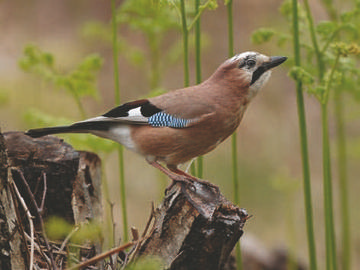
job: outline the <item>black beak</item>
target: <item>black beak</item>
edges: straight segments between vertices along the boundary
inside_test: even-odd
[[[283,56],[272,56],[274,57],[270,57],[270,61],[266,62],[263,63],[262,67],[266,70],[268,70],[277,66],[281,64],[287,60],[287,57]]]
[[[262,74],[268,70],[273,68],[281,64],[288,59],[286,58],[288,57],[280,56],[272,56],[274,57],[270,57],[270,61],[266,62],[265,62],[254,71],[250,85],[251,85],[258,79],[259,79]]]

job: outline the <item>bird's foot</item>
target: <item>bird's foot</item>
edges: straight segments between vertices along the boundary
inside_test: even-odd
[[[165,190],[165,194],[167,194],[173,187],[175,185],[178,183],[179,183],[184,186],[188,187],[194,191],[196,190],[195,186],[194,185],[194,180],[191,178],[181,175],[177,175],[171,178],[172,182],[171,183]]]
[[[214,193],[220,193],[220,190],[218,186],[208,181],[201,179],[193,177],[188,177],[184,175],[176,175],[176,177],[172,177],[172,183],[166,188],[165,192],[167,193],[175,184],[179,183],[184,187],[190,190],[190,191],[195,192],[198,190],[204,190],[202,189],[212,190],[216,192]]]
[[[184,195],[187,200],[199,213],[201,215],[206,218],[211,218],[218,204],[217,204],[221,195],[219,187],[204,180],[193,180],[183,176],[179,179],[174,179],[165,192],[166,196],[172,196],[172,194],[179,192]],[[176,184],[176,188],[174,187]]]

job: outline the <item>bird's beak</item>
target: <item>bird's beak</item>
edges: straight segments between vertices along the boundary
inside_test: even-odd
[[[270,61],[266,62],[263,63],[262,66],[265,70],[268,70],[273,68],[281,64],[287,60],[287,57],[283,56],[272,56],[271,58],[270,56]]]

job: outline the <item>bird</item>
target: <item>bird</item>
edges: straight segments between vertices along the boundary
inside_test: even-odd
[[[248,51],[236,55],[222,63],[209,78],[197,85],[171,91],[155,97],[128,102],[114,108],[100,116],[80,121],[68,126],[61,126],[32,129],[25,132],[26,135],[36,138],[51,134],[66,133],[88,133],[112,140],[143,156],[149,164],[166,174],[174,182],[192,182],[201,180],[178,168],[178,166],[213,150],[228,137],[235,132],[240,123],[249,104],[256,95],[269,79],[273,68],[287,60],[286,56],[274,56],[270,57],[257,52]]]

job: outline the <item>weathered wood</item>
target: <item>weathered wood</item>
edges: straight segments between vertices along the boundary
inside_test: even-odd
[[[21,132],[9,132],[4,134],[5,143],[7,148],[8,158],[8,165],[14,182],[34,218],[35,228],[41,232],[43,228],[42,222],[48,217],[53,216],[57,216],[64,219],[73,224],[81,224],[90,220],[102,220],[101,201],[101,162],[98,156],[92,153],[75,151],[71,146],[60,139],[52,136],[47,136],[37,139],[30,138]],[[101,251],[99,243],[94,245],[89,243],[92,247],[89,254],[84,255],[87,259]],[[26,220],[19,220],[24,225],[27,231],[27,224]],[[13,198],[8,197],[7,201],[12,202]],[[19,222],[14,216],[13,221]],[[95,246],[96,252],[92,251]],[[20,253],[21,248],[17,248]],[[39,265],[43,262],[38,261]],[[25,267],[15,268],[20,269]]]
[[[66,219],[69,223],[74,223],[74,217],[71,203],[73,191],[73,187],[77,174],[80,156],[78,152],[58,138],[52,136],[48,136],[37,139],[33,139],[20,132],[9,132],[4,134],[5,139],[8,151],[9,165],[12,171],[14,180],[19,190],[26,202],[30,202],[29,196],[17,170],[21,171],[35,197],[37,203],[40,205],[43,197],[44,183],[43,178],[45,174],[47,184],[46,188],[47,192],[43,212],[43,218],[50,216],[57,216]],[[29,203],[30,212],[35,214],[36,210],[31,203]],[[38,219],[35,223],[38,224]]]
[[[20,234],[18,229],[16,229],[16,218],[15,207],[11,197],[11,195],[8,184],[8,160],[4,137],[0,131],[0,269],[25,269],[25,257],[21,247],[22,243]]]
[[[155,220],[152,233],[149,237],[142,245],[140,249],[140,256],[150,255],[160,257],[168,268],[175,270],[185,269],[189,270],[194,269],[204,269],[215,270],[222,269],[227,261],[231,251],[243,233],[242,229],[246,221],[247,217],[246,211],[237,207],[230,202],[216,190],[200,183],[195,183],[195,189],[192,187],[185,187],[181,184],[174,185],[156,211]]]
[[[80,155],[79,165],[76,179],[74,184],[74,188],[72,202],[72,207],[74,215],[75,224],[79,224],[87,220],[99,219],[102,218],[101,193],[101,178],[102,174],[101,167],[101,160],[96,154],[88,152],[82,151],[77,151]]]

